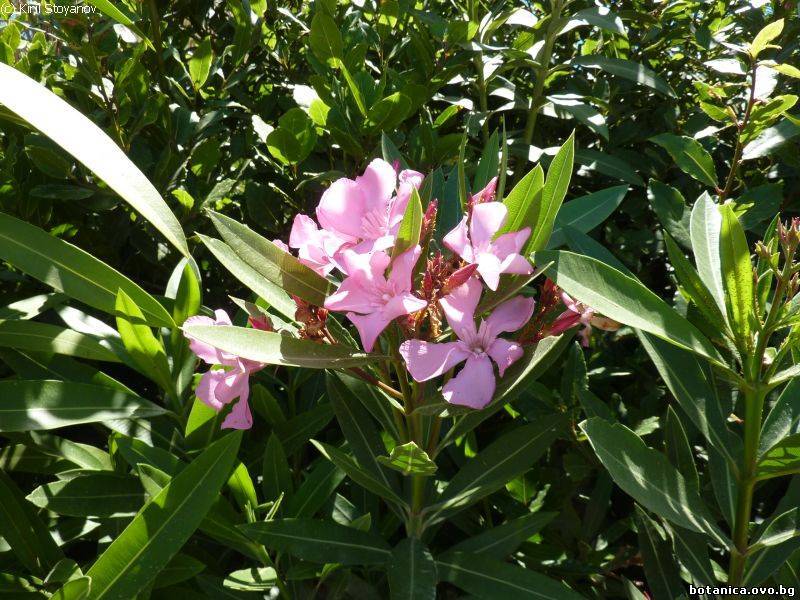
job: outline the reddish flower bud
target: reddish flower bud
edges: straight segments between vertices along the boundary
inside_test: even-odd
[[[474,275],[477,270],[478,266],[477,264],[469,264],[457,270],[448,277],[442,289],[442,293],[446,294],[464,284]]]

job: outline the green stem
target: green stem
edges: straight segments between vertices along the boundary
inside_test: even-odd
[[[736,177],[741,160],[743,150],[742,133],[749,121],[752,109],[755,103],[756,77],[756,63],[753,63],[750,96],[741,122],[737,123],[737,135],[735,148],[730,170],[726,182],[724,189],[719,193],[720,203],[725,201],[731,193]]]
[[[560,17],[563,5],[561,0],[556,0],[552,5],[552,12],[546,33],[545,42],[540,55],[539,65],[535,71],[535,81],[534,88],[531,98],[531,104],[524,130],[523,139],[526,149],[531,144],[544,91],[545,80],[548,74],[555,40],[562,26]]]

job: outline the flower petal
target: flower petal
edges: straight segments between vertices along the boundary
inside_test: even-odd
[[[416,246],[404,252],[395,258],[391,266],[391,272],[388,279],[389,283],[394,283],[397,287],[396,289],[411,290],[413,269],[419,258],[421,253],[421,249],[419,245]]]
[[[424,175],[417,171],[409,169],[405,169],[398,174],[397,181],[397,188],[396,197],[392,205],[390,213],[390,222],[393,223],[400,220],[405,212],[412,189],[419,189],[424,179]]]
[[[457,226],[445,235],[442,241],[446,247],[460,256],[464,260],[468,262],[474,262],[474,253],[468,235],[467,218],[465,215]]]
[[[428,380],[443,374],[456,365],[465,360],[472,354],[465,350],[460,342],[434,343],[417,340],[407,340],[400,347],[400,353],[406,363],[408,371],[414,379],[419,382]]]
[[[237,370],[229,371],[219,369],[215,369],[204,373],[196,389],[196,394],[198,398],[211,408],[218,411],[225,405],[229,403],[238,396],[241,391],[242,382],[247,382],[247,374]]]
[[[530,235],[531,230],[528,226],[518,231],[506,233],[499,236],[492,242],[492,252],[502,260],[510,254],[516,254],[521,251]]]
[[[477,263],[478,265],[478,272],[481,276],[489,289],[493,291],[497,290],[499,283],[500,275],[502,271],[502,263],[496,256],[490,253],[481,253],[478,257]]]
[[[507,208],[502,202],[488,202],[486,203],[478,204],[473,207],[470,223],[470,237],[473,247],[479,247],[487,245],[503,225],[507,217]]]
[[[442,390],[442,394],[446,401],[453,404],[466,406],[477,409],[483,408],[491,402],[495,389],[495,377],[490,359],[485,355],[478,357],[473,355],[468,358],[465,365],[457,375],[447,382]]]
[[[506,369],[523,356],[524,350],[521,345],[515,342],[499,338],[498,337],[490,346],[487,350],[487,354],[494,360],[498,367],[500,377],[503,377]]]
[[[212,346],[204,342],[199,341],[188,333],[184,333],[185,337],[189,340],[189,345],[192,352],[199,358],[208,364],[212,365],[216,364],[220,364],[221,356],[218,350]],[[194,325],[210,326],[217,325],[215,321],[209,317],[203,316],[193,316],[186,319],[184,323],[184,327]]]
[[[362,226],[362,218],[367,208],[365,199],[362,194],[361,188],[358,183],[346,178],[335,180],[323,194],[316,211],[318,221],[323,228],[336,231],[354,238],[360,237]]]
[[[497,337],[500,333],[517,331],[529,321],[533,313],[535,302],[533,298],[529,298],[522,296],[517,296],[504,302],[495,308],[494,310],[485,320],[490,330],[491,337]]]
[[[324,307],[329,310],[340,311],[353,311],[361,313],[368,313],[374,310],[376,298],[373,289],[360,277],[356,275],[351,275],[346,278],[339,287],[337,291],[327,297],[324,303]]]
[[[530,263],[521,254],[511,254],[501,261],[501,273],[525,275],[529,275],[533,273],[533,269]]]
[[[355,181],[365,201],[367,211],[382,207],[386,207],[387,214],[390,199],[395,190],[397,175],[392,165],[380,158],[376,158],[369,163],[362,176],[357,177]]]
[[[221,429],[233,429],[246,430],[251,428],[253,423],[253,418],[250,409],[248,400],[249,396],[249,384],[245,381],[244,389],[242,389],[238,402],[233,407],[231,411],[222,422]]]
[[[457,288],[440,300],[440,304],[446,316],[449,325],[460,339],[465,340],[475,335],[476,331],[474,320],[474,315],[481,296],[482,287],[479,280],[475,278],[471,278],[465,283]]]
[[[381,310],[370,314],[360,315],[351,312],[347,314],[348,319],[354,324],[359,333],[363,347],[367,352],[371,352],[376,341],[381,332],[388,326],[392,319],[387,319]]]
[[[405,292],[390,298],[382,310],[384,317],[390,321],[400,316],[410,314],[423,309],[427,306],[427,301],[419,298],[409,292]]]

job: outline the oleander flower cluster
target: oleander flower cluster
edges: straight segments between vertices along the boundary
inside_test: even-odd
[[[275,244],[320,275],[338,283],[338,287],[319,308],[296,298],[301,337],[324,343],[337,343],[326,327],[329,312],[342,313],[354,327],[365,351],[397,356],[415,383],[442,377],[441,396],[449,403],[480,410],[493,400],[497,379],[525,355],[525,348],[548,335],[557,335],[580,325],[582,343],[588,344],[591,326],[614,330],[616,324],[595,314],[591,308],[571,299],[546,280],[538,303],[527,295],[515,295],[484,311],[480,302],[499,291],[504,277],[515,277],[524,284],[535,272],[522,251],[531,234],[530,227],[507,231],[508,207],[496,199],[497,177],[470,197],[460,222],[437,243],[433,238],[437,216],[437,199],[431,199],[423,215],[419,243],[396,252],[396,241],[413,192],[420,189],[425,175],[375,158],[356,179],[341,178],[329,185],[316,208],[315,219],[305,214],[296,215],[287,244],[275,239]],[[236,400],[222,427],[245,429],[253,424],[248,402],[250,376],[266,365],[225,353],[189,336],[192,352],[213,368],[203,375],[197,388],[198,398],[217,411]],[[193,317],[188,324],[231,325],[231,319],[220,309],[215,317]],[[252,327],[271,329],[268,318],[249,320]]]

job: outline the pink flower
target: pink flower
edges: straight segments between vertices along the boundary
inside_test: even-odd
[[[534,299],[517,296],[500,305],[475,329],[475,312],[481,296],[481,283],[474,277],[440,301],[450,326],[458,338],[457,342],[435,343],[417,340],[408,340],[401,345],[400,351],[413,378],[417,381],[425,381],[441,375],[465,360],[465,367],[442,387],[442,396],[450,403],[481,409],[491,402],[495,389],[495,376],[491,361],[497,364],[500,378],[504,375],[505,370],[524,355],[520,344],[497,337],[502,333],[516,331],[525,325],[533,315]]]
[[[475,205],[470,215],[465,215],[459,224],[443,238],[444,244],[467,262],[477,264],[479,274],[491,290],[496,290],[499,284],[499,278],[502,273],[522,274],[527,275],[532,273],[532,268],[529,262],[519,253],[530,234],[530,228],[526,227],[516,232],[509,232],[493,238],[503,226],[507,217],[507,207],[499,202],[484,202]]]
[[[212,369],[203,374],[196,391],[197,397],[212,409],[218,411],[237,398],[240,398],[222,423],[222,428],[241,429],[250,429],[253,421],[248,402],[249,392],[249,375],[264,367],[264,364],[242,358],[226,352],[198,340],[187,334],[191,350],[202,360],[210,365],[222,365],[224,369]],[[215,319],[203,316],[193,316],[186,320],[185,325],[231,326],[232,322],[224,310],[218,309],[215,313]]]
[[[573,299],[563,291],[560,296],[566,308],[554,321],[550,327],[549,335],[558,335],[571,328],[579,324],[584,325],[579,335],[581,338],[581,344],[586,348],[589,344],[589,337],[592,326],[607,331],[616,331],[621,326],[617,322],[602,316],[596,315],[594,309],[584,304]]]
[[[402,171],[398,176],[391,164],[381,159],[374,159],[368,166],[363,174],[354,180],[343,178],[336,180],[324,193],[316,211],[319,223],[325,230],[353,244],[356,251],[360,253],[389,249],[393,244],[413,187],[418,187],[422,180],[422,174],[409,170]]]
[[[338,311],[348,311],[347,316],[354,324],[359,332],[363,346],[367,351],[371,351],[378,336],[397,317],[415,312],[426,307],[427,302],[411,294],[413,269],[421,253],[420,246],[415,246],[394,259],[388,279],[384,274],[391,261],[389,256],[384,252],[380,251],[369,254],[359,254],[350,248],[342,253],[343,265],[349,275],[344,280],[337,291],[326,299],[325,308]]]
[[[304,214],[300,214],[295,217],[289,240],[289,247],[293,248],[298,250],[298,259],[320,275],[327,276],[337,264],[334,259],[334,255],[347,243],[347,239],[334,232],[319,228],[314,220]]]

